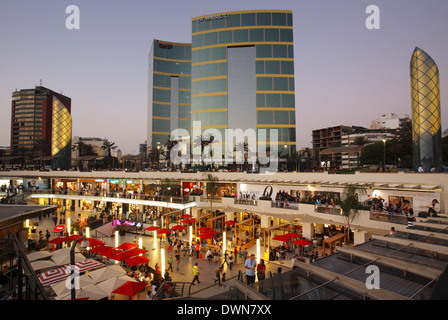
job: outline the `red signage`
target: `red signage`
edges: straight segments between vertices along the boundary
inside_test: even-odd
[[[64,225],[59,225],[57,226],[52,230],[57,233],[57,232],[61,232],[65,230],[66,226]]]

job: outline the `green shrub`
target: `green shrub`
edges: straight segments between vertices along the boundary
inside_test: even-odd
[[[425,218],[429,217],[429,216],[428,212],[419,212],[418,215],[418,217],[423,218]]]

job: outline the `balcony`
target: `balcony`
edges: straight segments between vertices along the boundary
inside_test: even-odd
[[[246,205],[257,206],[258,206],[258,200],[244,199],[240,199],[234,198],[234,204]]]
[[[340,207],[324,206],[318,206],[316,205],[314,206],[316,214],[317,213],[322,213],[334,215],[338,215],[338,216],[342,215],[342,210]]]
[[[377,221],[387,222],[396,224],[407,225],[408,221],[408,219],[406,215],[404,215],[389,213],[381,211],[377,211],[371,208],[370,213],[370,220]]]
[[[299,208],[299,203],[295,202],[281,201],[272,201],[271,204],[271,208],[280,208],[285,209],[298,210]]]

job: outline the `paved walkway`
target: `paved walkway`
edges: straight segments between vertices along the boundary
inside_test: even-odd
[[[178,271],[177,264],[174,260],[173,267],[174,272],[169,271],[173,282],[184,282],[191,283],[193,279],[193,266],[197,261],[200,274],[199,278],[200,282],[195,284],[191,290],[192,296],[205,298],[222,292],[228,289],[228,285],[225,287],[219,287],[215,282],[215,272],[221,263],[208,262],[203,254],[203,259],[197,259],[195,254],[191,256],[181,253],[181,257]],[[149,252],[145,255],[150,259],[149,265],[153,268],[157,262],[161,268],[161,244],[165,249],[165,257],[167,261],[170,254],[174,255],[174,251],[168,251],[168,244],[157,241],[156,249],[154,249],[154,237],[150,235],[143,236],[127,232],[124,236],[120,236],[119,241],[119,245],[126,242],[131,243],[137,238],[141,237],[143,247]],[[31,222],[39,222],[36,234],[30,234],[28,238],[38,240],[38,235],[41,230],[45,238],[46,230],[49,230],[51,235],[50,240],[58,236],[52,231],[54,227],[54,223],[50,216],[42,219],[35,218]],[[223,270],[226,274],[226,281],[230,281],[238,276],[239,271],[245,272],[242,260],[233,265],[232,271],[226,263]],[[266,275],[269,276],[269,271],[275,273],[280,265],[284,271],[290,270],[290,260],[283,260],[281,263],[277,262],[266,262]],[[66,211],[66,219],[69,218],[73,221],[77,221],[78,217],[76,212],[72,211]],[[104,237],[105,245],[115,247],[115,237]],[[81,218],[86,218],[90,215],[92,215],[92,211],[81,211]],[[247,250],[249,254],[256,254],[256,246],[253,246]],[[145,299],[144,294],[140,294],[136,299]],[[231,233],[228,236],[229,239],[234,235]],[[227,248],[227,250],[233,250],[233,248]],[[169,265],[166,261],[166,269]],[[187,240],[185,235],[182,239]],[[220,261],[223,261],[221,257]]]

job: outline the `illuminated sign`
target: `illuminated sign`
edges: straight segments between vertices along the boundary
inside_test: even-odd
[[[134,183],[133,180],[126,180],[126,184],[133,184]]]
[[[110,180],[109,183],[119,183],[119,180]]]
[[[198,23],[202,23],[202,22],[215,20],[226,19],[230,17],[230,14],[222,14],[224,15],[219,15],[207,17],[198,19]]]

